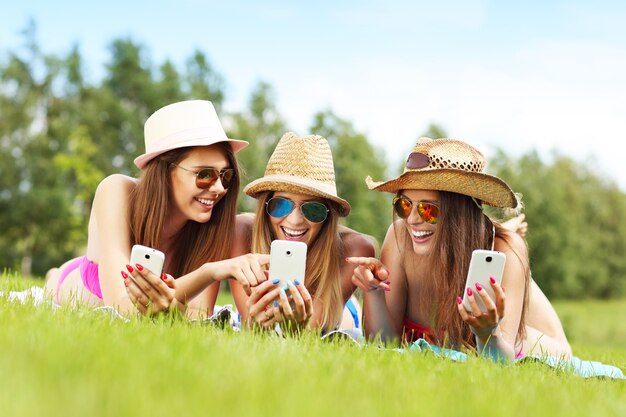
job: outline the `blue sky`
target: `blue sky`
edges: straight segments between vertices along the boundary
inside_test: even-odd
[[[626,187],[626,162],[615,146],[626,143],[626,2],[620,1],[424,1],[319,1],[315,2],[175,0],[86,2],[69,0],[47,1],[24,0],[4,3],[0,19],[0,54],[19,50],[22,40],[19,34],[31,17],[37,25],[39,42],[45,52],[62,54],[78,43],[92,77],[97,78],[109,56],[108,46],[115,39],[128,37],[146,46],[154,65],[170,59],[179,65],[197,49],[203,51],[227,81],[227,110],[241,110],[245,105],[252,88],[260,79],[274,86],[279,111],[293,130],[304,135],[316,111],[328,109],[349,120],[383,150],[389,163],[397,164],[431,122],[441,125],[450,136],[472,143],[489,156],[497,146],[514,155],[534,149],[547,159],[552,151],[571,156]]]

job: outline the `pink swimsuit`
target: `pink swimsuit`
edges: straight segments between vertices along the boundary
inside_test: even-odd
[[[59,289],[66,278],[70,273],[80,267],[80,273],[83,284],[91,293],[101,299],[103,298],[99,282],[98,269],[98,265],[90,261],[86,256],[82,256],[71,261],[62,272],[57,285],[56,294],[56,300],[57,304],[60,304],[59,295]]]

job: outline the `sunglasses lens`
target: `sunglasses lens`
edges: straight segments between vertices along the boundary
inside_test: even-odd
[[[266,206],[266,210],[269,215],[275,218],[281,218],[290,214],[294,207],[294,203],[290,200],[278,197],[274,197],[267,202]]]
[[[199,171],[196,176],[196,184],[198,188],[205,189],[210,187],[217,180],[219,173],[216,169],[210,168],[206,168]]]
[[[328,208],[324,204],[316,202],[311,202],[302,204],[301,211],[304,217],[309,221],[315,223],[320,223],[324,221],[327,217],[328,212]]]
[[[220,176],[221,174],[221,181],[224,188],[229,188],[232,183],[232,182],[235,177],[235,173],[234,169],[226,169],[222,171],[221,170]]]
[[[393,201],[393,205],[397,215],[401,218],[406,219],[410,214],[412,206],[412,202],[406,198],[400,197],[396,197]]]
[[[436,224],[438,220],[439,209],[436,205],[428,203],[420,202],[417,207],[419,214],[425,222],[432,224]]]

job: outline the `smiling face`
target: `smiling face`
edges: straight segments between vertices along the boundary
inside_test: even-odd
[[[432,224],[425,221],[420,215],[416,206],[419,201],[425,202],[439,204],[439,194],[437,191],[423,190],[405,190],[400,194],[411,200],[413,204],[411,211],[408,217],[402,221],[410,235],[413,249],[416,255],[424,256],[429,254],[432,248],[435,234],[437,230],[437,224]]]
[[[191,220],[201,223],[207,223],[211,218],[214,206],[222,199],[227,192],[220,180],[216,180],[209,188],[201,189],[196,184],[196,177],[194,173],[204,168],[213,168],[220,170],[231,167],[225,152],[216,145],[195,148],[188,153],[186,157],[176,164],[182,168],[173,165],[171,171],[172,190],[171,194],[172,206],[171,212],[174,222],[182,223]]]
[[[323,226],[324,222],[316,223],[309,221],[303,216],[299,206],[306,202],[317,202],[326,204],[322,198],[307,195],[284,192],[275,192],[273,197],[282,197],[290,200],[295,203],[294,209],[284,217],[276,218],[266,214],[270,222],[273,233],[276,239],[301,241],[310,246],[315,240]]]

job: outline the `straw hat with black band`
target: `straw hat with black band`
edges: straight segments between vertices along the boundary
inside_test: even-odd
[[[467,143],[458,140],[445,138],[435,140],[427,137],[421,137],[412,152],[407,159],[406,165],[403,173],[397,178],[387,181],[374,182],[369,175],[365,180],[368,188],[384,192],[395,193],[400,190],[409,189],[447,191],[465,195],[475,198],[483,204],[500,208],[520,208],[520,203],[516,195],[506,183],[498,177],[484,173],[486,162],[482,153]]]
[[[267,164],[264,176],[250,183],[244,188],[244,192],[251,197],[258,198],[263,192],[278,191],[310,195],[326,199],[333,203],[339,215],[343,217],[348,215],[351,208],[349,203],[337,195],[335,180],[334,166],[330,146],[325,138],[318,135],[298,136],[291,132],[286,132],[278,143]]]

